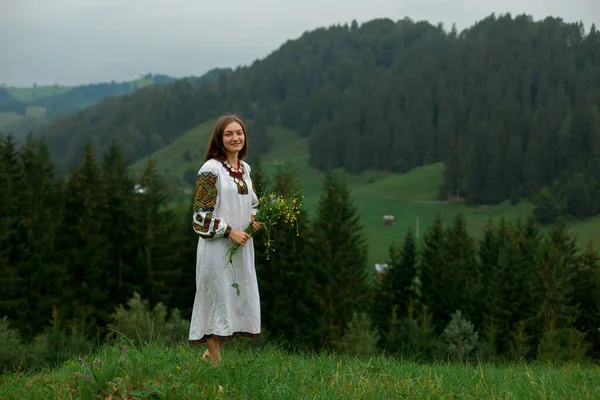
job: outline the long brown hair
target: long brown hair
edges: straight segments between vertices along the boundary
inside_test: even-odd
[[[211,159],[216,159],[222,161],[226,159],[226,151],[223,142],[223,136],[225,128],[232,122],[237,122],[242,128],[244,135],[244,144],[238,155],[238,160],[243,160],[247,153],[248,143],[247,135],[245,126],[240,117],[234,114],[227,114],[220,117],[215,126],[207,149],[204,161],[205,162]]]

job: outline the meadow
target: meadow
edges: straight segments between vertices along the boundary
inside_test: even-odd
[[[0,115],[0,130],[4,127],[8,126],[24,118],[25,117],[14,112],[1,112]]]
[[[68,86],[55,84],[57,85],[37,85],[29,87],[21,87],[7,86],[5,88],[11,95],[17,99],[25,102],[44,98],[65,93],[75,88],[77,86]],[[141,77],[130,81],[131,84],[136,83],[139,88],[152,84],[154,80],[143,76]]]
[[[43,85],[39,86],[35,86],[27,87],[6,87],[6,90],[14,97],[19,100],[26,101],[48,97],[55,95],[59,95],[67,92],[74,87],[69,86],[49,85]]]
[[[421,237],[437,215],[441,215],[445,223],[449,224],[459,212],[466,218],[469,233],[475,238],[482,237],[485,226],[490,219],[497,223],[503,218],[509,221],[528,218],[534,206],[525,200],[513,205],[508,202],[483,208],[438,200],[438,189],[442,181],[443,165],[438,163],[416,168],[404,174],[390,173],[369,170],[356,175],[351,175],[342,170],[337,170],[345,179],[359,212],[369,246],[369,265],[386,262],[389,247],[394,241],[401,242],[408,230]],[[264,169],[271,178],[277,167],[285,164],[289,165],[297,176],[299,185],[305,196],[304,206],[310,216],[314,216],[321,192],[325,174],[310,167],[308,163],[308,139],[300,137],[297,133],[279,126],[271,126],[268,131],[272,142],[270,152],[261,156]],[[200,169],[206,147],[215,121],[208,121],[184,133],[175,141],[151,155],[172,190],[173,202],[188,201],[193,185],[182,179],[186,171]],[[569,223],[568,228],[576,238],[579,246],[584,248],[591,240],[597,247],[600,242],[600,217],[580,222]],[[132,172],[139,174],[147,161],[147,157],[132,165]],[[395,226],[383,226],[383,215],[395,215]]]
[[[108,399],[159,398],[195,399],[200,398],[229,399],[270,399],[274,398],[305,399],[382,399],[386,398],[437,399],[475,398],[504,399],[591,399],[600,397],[600,370],[599,366],[570,364],[552,365],[540,363],[495,365],[489,364],[465,364],[445,362],[420,363],[386,356],[359,358],[347,355],[295,353],[289,353],[270,345],[261,348],[229,343],[224,349],[224,362],[217,366],[211,366],[200,359],[205,347],[194,348],[183,344],[170,347],[150,344],[139,347],[107,346],[80,359],[68,361],[59,366],[38,372],[18,372],[0,377],[0,399],[51,398],[104,398]]]

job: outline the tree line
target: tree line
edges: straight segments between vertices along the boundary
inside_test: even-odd
[[[387,272],[374,276],[367,260],[366,240],[359,215],[344,181],[332,174],[327,175],[314,219],[301,212],[297,227],[274,226],[275,250],[267,260],[261,234],[256,237],[256,265],[261,295],[262,322],[268,339],[281,340],[294,348],[314,350],[355,348],[383,350],[428,359],[443,356],[461,359],[516,360],[541,358],[577,360],[600,357],[597,329],[600,324],[600,257],[591,246],[581,250],[560,224],[543,236],[533,220],[513,222],[490,221],[480,242],[468,235],[462,216],[450,221],[436,220],[419,241],[409,231],[400,244],[391,244]],[[127,303],[136,292],[154,308],[161,303],[189,318],[193,301],[197,236],[193,232],[190,219],[192,199],[186,204],[173,204],[164,190],[165,186],[151,158],[140,177],[131,177],[117,144],[113,144],[101,160],[94,158],[92,146],[85,147],[80,162],[66,179],[55,174],[46,145],[31,138],[18,150],[11,137],[0,137],[0,249],[0,313],[26,342],[47,329],[63,330],[81,342],[104,337],[118,307]],[[283,166],[270,178],[258,163],[252,166],[257,191],[272,190],[286,195],[301,191],[292,170]]]
[[[106,151],[112,138],[121,141],[126,159],[133,162],[175,140],[184,131],[229,109],[251,120],[259,114],[266,115],[270,124],[281,124],[310,137],[310,164],[319,171],[342,167],[352,173],[370,169],[404,172],[423,164],[444,161],[444,179],[439,195],[443,198],[453,197],[471,204],[491,204],[507,201],[534,200],[540,192],[550,207],[542,208],[540,221],[555,221],[555,215],[581,219],[600,213],[600,92],[600,34],[593,24],[587,33],[582,24],[551,18],[535,21],[527,15],[491,15],[462,32],[408,19],[397,21],[378,19],[360,25],[355,22],[313,30],[285,44],[264,59],[232,71],[217,71],[209,81],[179,80],[165,86],[149,88],[124,98],[110,100],[43,129],[40,134],[47,138],[61,170],[73,165],[88,139],[100,153]]]

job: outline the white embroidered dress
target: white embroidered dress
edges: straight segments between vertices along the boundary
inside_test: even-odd
[[[258,338],[260,331],[260,300],[254,260],[253,238],[237,250],[233,260],[233,267],[235,271],[235,280],[239,285],[239,297],[235,288],[230,285],[234,282],[230,264],[226,269],[227,259],[225,255],[228,245],[233,242],[228,238],[230,230],[244,230],[251,221],[251,216],[256,214],[258,199],[255,193],[250,176],[250,166],[243,161],[239,161],[244,171],[242,184],[235,182],[224,164],[216,160],[208,160],[201,168],[198,173],[194,203],[193,224],[195,232],[199,235],[196,266],[196,293],[192,313],[189,339],[193,344],[205,343],[210,337],[225,340],[241,336]]]

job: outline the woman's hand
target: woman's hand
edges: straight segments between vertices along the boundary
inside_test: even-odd
[[[256,221],[252,220],[252,225],[253,229],[255,232],[259,230],[262,226],[263,223],[261,222]]]
[[[229,235],[229,239],[238,244],[242,246],[244,246],[250,238],[251,236],[245,232],[243,231],[235,230],[231,230],[231,231]]]

